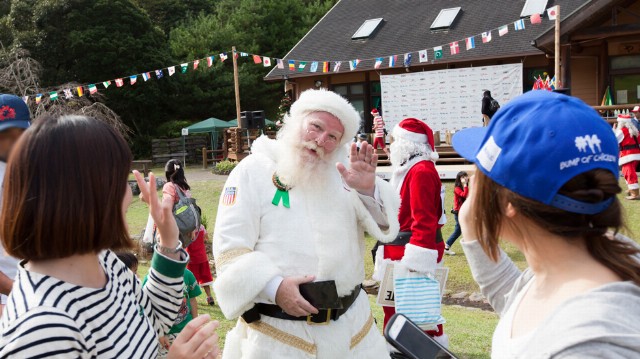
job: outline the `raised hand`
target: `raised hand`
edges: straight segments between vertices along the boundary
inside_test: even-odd
[[[149,212],[153,219],[160,235],[159,241],[159,245],[169,248],[173,248],[177,247],[179,233],[177,225],[172,213],[173,203],[171,199],[166,197],[161,203],[156,192],[155,182],[155,177],[153,173],[149,173],[149,182],[146,182],[143,177],[138,171],[134,170],[133,172],[141,192],[140,199],[149,205]]]
[[[344,181],[349,187],[364,195],[373,196],[375,187],[375,173],[377,165],[378,157],[373,147],[364,140],[361,145],[360,151],[357,151],[357,147],[355,143],[351,143],[350,160],[350,168],[348,169],[341,163],[337,163],[336,166]]]

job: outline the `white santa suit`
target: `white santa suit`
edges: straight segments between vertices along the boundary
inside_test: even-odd
[[[218,276],[214,288],[221,310],[227,318],[236,318],[259,302],[273,303],[274,287],[270,295],[265,295],[274,279],[279,277],[315,275],[317,281],[335,279],[339,297],[349,295],[364,279],[365,230],[380,241],[388,242],[394,239],[398,231],[397,213],[399,197],[389,184],[376,178],[377,201],[347,188],[336,169],[326,188],[318,188],[316,193],[307,193],[295,187],[290,190],[290,208],[272,204],[276,188],[272,182],[277,160],[276,141],[262,137],[253,143],[252,154],[239,163],[230,175],[223,190],[217,215],[213,246]],[[283,358],[388,358],[385,342],[374,323],[367,295],[362,290],[355,302],[343,316],[327,325],[310,325],[303,321],[282,320],[262,315],[260,321],[246,324],[241,317],[234,328],[227,335],[223,355],[224,359]]]

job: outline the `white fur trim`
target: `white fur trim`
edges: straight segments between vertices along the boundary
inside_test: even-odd
[[[619,158],[619,165],[621,166],[625,164],[629,163],[633,161],[640,161],[640,154],[630,154]]]
[[[361,118],[359,114],[351,104],[345,98],[334,92],[322,89],[316,90],[311,89],[303,92],[298,99],[292,105],[290,109],[290,117],[287,121],[301,121],[308,114],[314,112],[326,112],[330,113],[339,119],[344,127],[344,132],[340,144],[343,145],[351,141],[356,134],[360,124]]]
[[[383,231],[375,221],[358,196],[356,190],[351,190],[351,195],[359,221],[367,232],[381,242],[386,243],[393,241],[396,237],[400,228],[398,220],[398,215],[400,204],[400,197],[388,183],[377,176],[375,185],[378,189],[384,212],[386,214],[389,225],[388,229]]]
[[[234,261],[222,268],[218,268],[218,276],[213,285],[218,304],[227,319],[232,319],[239,316],[249,309],[253,307],[255,299],[268,283],[275,277],[282,274],[279,268],[275,266],[269,257],[263,253],[255,251],[237,257]]]
[[[441,345],[447,349],[449,348],[449,338],[447,334],[445,333],[441,334],[443,335],[438,336],[434,336],[433,339]]]
[[[396,138],[403,138],[413,142],[423,143],[427,144],[428,142],[427,136],[424,134],[422,134],[411,132],[400,127],[400,126],[396,125],[394,128],[393,133],[393,137]],[[434,144],[428,144],[431,146]]]
[[[437,250],[420,247],[410,243],[405,246],[405,252],[401,262],[403,264],[412,270],[422,273],[434,273],[437,266],[437,262],[438,254]]]
[[[637,183],[633,183],[635,184],[628,184],[628,189],[632,190],[635,189],[640,189],[640,185]]]

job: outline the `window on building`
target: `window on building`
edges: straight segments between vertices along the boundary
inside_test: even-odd
[[[441,10],[437,17],[431,25],[430,29],[435,30],[446,29],[450,27],[454,21],[461,10],[461,7],[457,7],[451,8]]]
[[[370,37],[377,28],[379,27],[383,20],[383,18],[378,18],[374,19],[370,19],[365,21],[355,33],[352,37],[352,39],[362,39]]]
[[[521,18],[530,16],[534,14],[543,14],[545,11],[548,1],[549,0],[527,0],[524,6],[520,15]]]
[[[615,104],[627,104],[640,103],[640,55],[628,55],[624,56],[618,56],[610,58],[611,93]]]
[[[365,88],[365,83],[352,83],[348,84],[333,85],[332,90],[347,99],[354,107],[359,114],[361,119],[360,128],[359,133],[365,126],[365,107],[366,103]]]

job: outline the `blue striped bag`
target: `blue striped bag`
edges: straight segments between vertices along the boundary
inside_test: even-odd
[[[427,327],[445,323],[444,319],[441,315],[441,298],[439,282],[435,279],[431,278],[425,274],[411,271],[405,266],[398,263],[394,263],[394,284],[395,308],[397,313],[401,313],[408,317],[413,322],[422,327]]]

